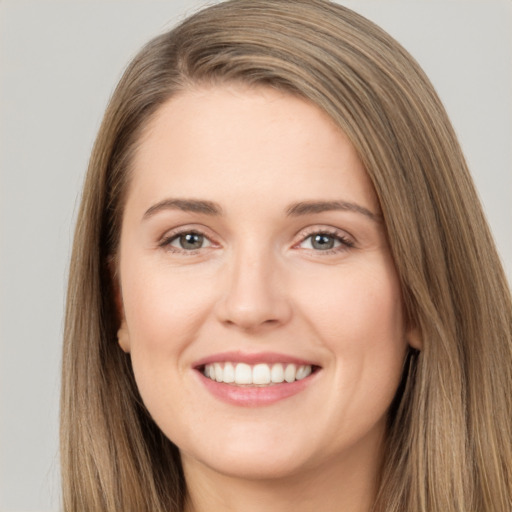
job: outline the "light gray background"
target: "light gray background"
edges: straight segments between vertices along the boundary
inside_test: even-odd
[[[106,102],[125,65],[144,42],[204,4],[201,0],[161,1],[98,1],[0,0],[0,375],[0,512],[58,511],[59,505],[58,463],[58,420],[59,366],[65,284],[74,215],[87,160]],[[512,272],[512,6],[511,0],[355,0],[340,2],[371,18],[392,34],[418,59],[432,80],[446,106],[464,148],[510,279]]]

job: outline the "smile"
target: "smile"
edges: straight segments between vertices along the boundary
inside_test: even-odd
[[[246,407],[254,407],[267,406],[281,401],[303,392],[317,381],[321,372],[322,368],[312,362],[283,354],[269,353],[248,354],[235,351],[212,355],[196,362],[193,366],[195,373],[203,387],[214,397],[230,405]]]
[[[270,386],[283,383],[283,382],[290,383],[306,378],[312,373],[313,369],[312,365],[297,365],[293,363],[278,363],[272,364],[260,363],[253,365],[243,363],[226,362],[218,363],[206,364],[203,369],[203,375],[212,380],[221,383],[246,386]]]

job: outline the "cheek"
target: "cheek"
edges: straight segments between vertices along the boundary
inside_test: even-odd
[[[332,406],[324,411],[333,427],[329,433],[333,444],[346,442],[346,436],[352,436],[354,441],[362,432],[369,432],[373,426],[382,422],[396,392],[401,377],[407,344],[405,337],[400,288],[393,272],[376,273],[368,272],[348,272],[337,281],[324,281],[328,291],[320,292],[316,285],[313,293],[309,293],[307,304],[303,301],[302,307],[308,311],[308,317],[317,337],[330,354],[333,384],[325,394],[324,401]]]
[[[339,274],[331,274],[324,277],[318,275],[313,286],[308,286],[296,295],[302,297],[301,308],[310,319],[312,324],[317,328],[319,336],[335,350],[339,348],[346,350],[362,351],[372,348],[377,350],[395,343],[399,345],[403,344],[404,334],[404,325],[400,290],[393,270],[373,272],[371,268],[360,271],[347,268],[340,270]]]
[[[124,267],[123,296],[126,321],[128,326],[130,341],[130,356],[137,386],[144,403],[154,419],[169,436],[183,435],[179,430],[181,423],[168,420],[182,416],[182,412],[193,399],[188,390],[183,388],[182,381],[189,368],[190,359],[188,350],[192,347],[209,313],[212,300],[211,286],[201,285],[201,280],[195,280],[167,266],[143,266],[140,259],[135,272],[131,266],[130,259],[126,258]]]
[[[215,287],[212,283],[213,266],[200,266],[189,265],[182,268],[171,264],[165,254],[146,249],[127,235],[122,241],[120,271],[123,305],[129,340],[129,348],[134,374],[141,397],[157,424],[176,427],[173,418],[181,417],[181,411],[186,409],[187,401],[193,404],[193,398],[183,384],[190,372],[191,353],[201,331],[207,323],[214,301]],[[169,435],[175,431],[165,428]]]
[[[137,272],[133,271],[127,258],[124,275],[123,288],[124,309],[130,337],[132,357],[159,358],[164,355],[175,355],[181,352],[193,339],[209,311],[213,302],[213,291],[209,279],[195,279],[189,274],[164,265],[137,265]]]
[[[310,287],[307,302],[303,301],[302,306],[321,343],[330,353],[335,365],[336,378],[339,384],[356,400],[368,394],[375,394],[376,402],[384,404],[390,401],[394,394],[400,378],[407,345],[404,326],[400,288],[393,267],[378,266],[379,272],[368,266],[362,271],[347,268],[339,274],[339,279],[319,280],[314,288]]]

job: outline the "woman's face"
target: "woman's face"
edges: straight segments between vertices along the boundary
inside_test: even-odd
[[[143,136],[136,156],[122,224],[119,265],[123,322],[119,334],[121,347],[131,354],[135,376],[144,403],[161,430],[180,448],[186,475],[199,468],[251,478],[281,477],[330,466],[354,470],[377,461],[387,412],[399,382],[407,344],[399,284],[387,243],[375,193],[356,152],[342,132],[318,108],[302,99],[269,89],[222,86],[188,91],[175,97],[162,106]]]

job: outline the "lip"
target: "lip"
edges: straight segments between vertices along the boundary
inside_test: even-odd
[[[246,353],[237,351],[214,354],[196,361],[193,365],[194,372],[205,389],[216,398],[231,405],[246,407],[257,407],[270,405],[298,394],[310,386],[317,378],[321,368],[313,362],[284,354],[267,352],[263,353]],[[285,382],[266,386],[239,386],[215,381],[205,376],[202,372],[203,367],[208,364],[219,363],[223,362],[244,363],[252,365],[260,363],[272,364],[277,363],[292,363],[298,365],[310,365],[315,369],[308,377],[289,383]]]
[[[316,362],[309,360],[302,359],[282,353],[268,352],[251,353],[239,351],[229,351],[210,355],[193,363],[193,368],[197,369],[208,364],[228,362],[240,363],[244,363],[252,365],[260,363],[272,364],[277,363],[292,363],[298,365],[304,365],[319,366]]]

